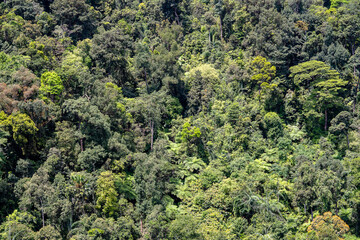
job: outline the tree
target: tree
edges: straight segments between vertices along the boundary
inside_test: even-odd
[[[64,89],[63,83],[61,79],[57,74],[58,73],[51,71],[53,72],[46,72],[41,75],[41,85],[39,89],[43,100],[48,101],[49,96],[50,97],[52,102],[56,99],[57,99]]]
[[[290,68],[291,73],[290,75],[293,79],[294,83],[298,88],[298,94],[303,106],[308,105],[311,109],[319,110],[324,112],[324,130],[327,131],[328,117],[328,110],[334,108],[338,107],[341,103],[344,92],[345,93],[348,82],[339,78],[339,73],[336,71],[329,68],[331,67],[322,62],[313,60],[299,64]]]
[[[90,148],[88,148],[81,152],[78,156],[78,160],[77,162],[81,170],[86,170],[90,172],[96,170],[98,166],[99,166],[103,163],[106,158],[107,155],[103,147],[102,147],[98,145],[97,146]]]
[[[197,219],[193,216],[189,214],[190,215],[180,215],[174,220],[170,223],[169,230],[169,235],[170,239],[177,239],[181,240],[194,239],[202,239],[201,233],[200,235],[197,230],[198,230],[199,223]]]
[[[195,114],[201,111],[207,110],[211,101],[212,97],[218,89],[220,84],[220,78],[219,73],[212,65],[208,64],[204,64],[196,67],[190,70],[186,76],[185,82],[189,91],[188,94],[188,110],[190,114]]]
[[[76,134],[79,140],[80,150],[83,151],[85,150],[85,140],[88,139],[89,143],[92,141],[99,145],[105,145],[105,141],[110,135],[110,121],[109,116],[103,114],[96,105],[93,105],[88,99],[84,98],[79,98],[75,100],[73,99],[66,100],[62,105],[63,113],[63,117],[68,120],[71,120],[76,126]]]
[[[19,0],[17,1],[8,1],[7,4],[9,7],[15,9],[15,13],[20,16],[27,20],[32,20],[44,10],[40,5],[38,2],[32,0],[32,1]]]
[[[129,111],[132,115],[135,121],[134,126],[138,126],[150,133],[150,136],[146,137],[151,141],[145,141],[148,143],[150,142],[150,151],[153,151],[153,146],[157,136],[157,129],[161,128],[164,123],[169,123],[165,120],[174,118],[181,113],[182,109],[181,105],[177,99],[170,96],[164,91],[160,91],[158,92],[154,92],[150,94],[146,94],[139,96],[136,101],[129,102]],[[139,138],[144,138],[144,136],[139,136]],[[143,139],[139,139],[139,141],[143,142]]]
[[[96,27],[96,13],[92,7],[87,4],[85,0],[54,0],[50,7],[57,20],[60,25],[58,28],[65,32],[67,36],[71,36],[75,39],[83,39],[91,36],[93,32]]]
[[[53,203],[51,198],[54,194],[54,189],[49,182],[49,178],[48,171],[44,168],[40,168],[32,177],[27,183],[26,181],[24,188],[25,190],[22,195],[20,200],[20,204],[19,204],[22,209],[30,211],[34,208],[40,212],[41,218],[42,226],[45,227],[45,221],[50,209],[50,205]]]
[[[331,121],[331,125],[329,129],[330,132],[337,135],[345,135],[346,137],[348,150],[349,148],[349,141],[348,132],[351,125],[351,115],[350,113],[346,111],[342,111],[333,119]]]
[[[291,14],[282,14],[280,9],[286,5],[279,4],[269,1],[258,1],[248,0],[245,7],[250,15],[244,27],[247,31],[246,32],[245,38],[242,44],[245,48],[250,50],[252,55],[256,56],[260,55],[268,59],[271,59],[272,64],[276,66],[277,75],[287,75],[288,73],[289,67],[294,65],[301,61],[303,53],[302,49],[303,43],[306,38],[306,31],[298,28],[295,23],[298,18],[294,17],[294,20],[289,21]],[[276,9],[273,5],[277,5],[280,6]]]
[[[259,101],[260,103],[261,96],[261,92],[262,88],[266,87],[276,75],[276,67],[274,66],[269,62],[268,62],[266,58],[259,56],[258,56],[251,62],[249,70],[251,76],[251,80],[255,82],[257,85],[259,93]]]
[[[30,153],[35,150],[31,148],[36,147],[34,139],[34,136],[38,130],[35,125],[35,124],[28,115],[21,113],[17,112],[13,114],[8,116],[2,111],[0,114],[0,127],[2,127],[9,130],[15,142],[21,147],[23,154]]]
[[[350,57],[349,62],[349,66],[351,72],[352,70],[353,85],[354,83],[353,90],[353,114],[355,113],[357,100],[358,98],[358,93],[360,85],[360,47],[358,47],[355,51],[353,55]]]
[[[128,67],[128,63],[127,59],[129,52],[132,48],[132,42],[130,36],[122,31],[120,28],[114,28],[110,30],[102,32],[102,33],[95,35],[92,41],[92,46],[90,51],[90,55],[92,59],[96,64],[97,67],[104,69],[107,75],[111,75],[115,81],[116,84],[124,89],[126,94],[133,90],[133,81],[132,77],[129,72]]]
[[[328,111],[331,107],[335,107],[341,104],[342,99],[341,96],[344,91],[345,93],[345,87],[348,83],[348,82],[338,78],[336,79],[328,79],[330,80],[320,82],[315,85],[316,90],[315,91],[315,95],[320,104],[320,109],[324,111],[324,130],[327,131],[328,117]]]
[[[36,218],[30,214],[26,212],[21,212],[17,210],[16,209],[13,213],[6,217],[6,219],[0,226],[0,236],[4,239],[14,240],[19,239],[30,240],[34,239],[34,233],[32,229],[34,225]]]
[[[0,76],[3,82],[8,83],[6,84],[12,83],[12,75],[22,67],[26,67],[29,63],[30,61],[30,57],[26,56],[18,55],[9,55],[3,52],[0,52],[0,64],[1,62],[0,69]]]
[[[142,160],[142,163],[137,166],[135,172],[135,184],[136,200],[137,210],[140,215],[140,232],[144,234],[143,220],[148,216],[154,211],[159,212],[156,214],[159,214],[165,210],[166,202],[165,196],[169,194],[173,190],[174,184],[170,181],[175,177],[174,173],[175,167],[164,157],[160,158],[153,155]]]
[[[76,48],[73,52],[66,52],[61,64],[61,69],[59,72],[59,74],[64,81],[63,82],[64,87],[67,93],[73,93],[82,96],[88,94],[88,90],[91,85],[90,81],[93,80],[89,72],[88,66],[85,65],[81,50],[80,48]]]
[[[315,231],[317,236],[321,239],[332,239],[334,240],[341,239],[344,235],[346,233],[350,230],[348,225],[338,216],[334,215],[330,212],[326,212],[322,215],[320,215],[315,218],[310,225],[307,230],[308,232]]]
[[[118,206],[118,194],[115,188],[115,184],[114,175],[109,171],[105,171],[100,174],[100,176],[97,181],[97,189],[96,193],[97,197],[96,207],[101,210],[104,215],[108,217],[116,217],[118,214],[119,209]]]
[[[134,63],[137,73],[137,75],[145,81],[146,89],[147,94],[151,93],[152,88],[151,83],[150,69],[151,65],[151,52],[149,48],[146,44],[137,44],[136,46],[137,54],[135,57],[135,63]]]
[[[61,239],[61,235],[60,234],[53,226],[49,225],[46,226],[42,228],[36,233],[35,240],[56,240]]]
[[[229,107],[228,111],[227,112],[227,119],[231,124],[236,125],[239,120],[240,114],[240,106],[238,102],[234,101]]]
[[[111,239],[118,240],[122,239],[127,240],[138,239],[139,237],[133,220],[129,217],[122,217],[116,220],[116,221],[112,218],[99,218],[96,214],[92,214],[89,216],[84,215],[78,221],[74,223],[72,228],[68,235],[69,239]]]
[[[320,82],[325,81],[329,79],[334,79],[338,78],[339,74],[336,70],[329,69],[331,68],[323,62],[313,60],[311,61],[304,62],[290,68],[291,73],[289,77],[293,78],[294,84],[303,92],[310,89],[310,87]]]
[[[312,162],[305,156],[298,156],[296,160],[297,160],[297,164],[295,168],[294,177],[294,191],[295,195],[293,199],[293,203],[304,210],[305,213],[311,212],[311,217],[313,220],[313,210],[316,205],[315,201],[316,201],[315,185],[316,177],[316,171],[314,166]]]
[[[283,127],[281,121],[281,120],[277,113],[272,112],[268,112],[264,117],[265,127],[267,130],[267,137],[271,139],[276,140],[283,135]]]

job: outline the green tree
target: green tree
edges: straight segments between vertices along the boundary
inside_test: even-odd
[[[353,97],[353,114],[355,113],[358,96],[358,93],[360,85],[360,48],[358,47],[350,58],[348,64],[349,62],[349,66],[351,73],[352,71],[353,85],[353,89],[352,93]]]
[[[17,239],[32,240],[34,239],[34,233],[32,229],[34,225],[36,218],[30,214],[26,212],[20,212],[16,209],[13,213],[6,217],[6,219],[0,226],[0,236],[4,239],[9,239],[13,240]]]
[[[18,55],[9,55],[3,52],[0,52],[0,76],[3,82],[8,83],[6,84],[12,83],[12,79],[11,76],[22,67],[27,67],[30,61],[30,57],[26,56]]]
[[[49,225],[46,226],[42,228],[36,233],[35,240],[56,240],[61,239],[61,235],[60,234],[53,226]]]
[[[125,95],[129,91],[133,91],[133,85],[134,85],[132,77],[129,72],[127,59],[129,52],[132,48],[132,44],[130,36],[122,31],[120,28],[114,28],[112,29],[101,33],[94,36],[92,40],[92,46],[90,51],[90,55],[92,59],[96,64],[98,68],[103,68],[107,74],[112,76],[116,84],[126,90]]]
[[[314,60],[302,63],[290,68],[291,73],[290,75],[293,79],[295,84],[299,90],[299,97],[302,104],[320,112],[324,112],[324,130],[327,131],[328,117],[328,110],[334,108],[338,107],[341,105],[348,82],[339,78],[339,73],[335,70],[329,68],[331,67],[322,62]]]
[[[140,230],[141,234],[144,234],[144,219],[148,217],[153,218],[152,213],[156,214],[155,216],[162,214],[164,214],[166,203],[166,196],[174,189],[174,185],[171,180],[175,177],[175,168],[164,156],[160,157],[154,156],[157,152],[153,152],[153,155],[142,160],[142,161],[136,168],[134,177],[135,183],[136,200],[137,210],[140,215]]]
[[[264,117],[265,127],[267,131],[267,137],[273,140],[276,140],[283,135],[283,128],[281,120],[277,113],[272,112],[268,112]]]
[[[189,110],[188,110],[190,114],[195,114],[201,111],[206,111],[209,107],[212,98],[215,94],[219,87],[220,83],[220,78],[219,73],[212,65],[208,64],[204,64],[196,67],[190,70],[186,75],[185,82],[189,90],[188,95],[188,105]]]
[[[66,36],[70,36],[76,39],[83,39],[91,36],[95,28],[97,20],[96,17],[96,13],[92,7],[87,4],[85,0],[54,0],[50,6],[52,12],[57,20],[59,24],[58,29],[65,32]]]
[[[276,67],[271,64],[267,59],[261,56],[257,56],[250,64],[250,68],[249,69],[251,77],[251,80],[254,81],[257,86],[259,93],[259,100],[260,102],[261,94],[261,89],[265,87],[272,81],[276,74]]]
[[[15,142],[21,147],[23,154],[30,153],[34,151],[33,146],[34,148],[36,143],[34,137],[34,136],[38,130],[35,125],[35,124],[29,116],[25,114],[17,112],[13,114],[8,116],[2,111],[0,114],[0,127],[8,129],[12,136]]]
[[[116,217],[118,214],[119,209],[118,206],[118,194],[115,187],[115,181],[113,173],[109,171],[105,171],[100,174],[100,176],[97,181],[97,188],[96,192],[97,198],[96,206],[105,216],[110,217]]]
[[[199,221],[193,216],[189,214],[190,215],[180,215],[174,220],[170,223],[169,230],[169,238],[172,239],[178,239],[182,240],[189,239],[203,239],[201,235],[201,234],[198,233]]]
[[[57,74],[58,73],[51,71],[53,72],[46,72],[41,75],[41,85],[39,89],[43,100],[48,101],[49,97],[53,103],[55,99],[57,99],[64,89],[63,83],[61,79]]]
[[[295,166],[294,179],[294,192],[295,194],[293,199],[293,203],[297,206],[303,209],[305,213],[311,212],[311,218],[313,218],[314,207],[316,207],[316,195],[315,190],[316,172],[314,164],[305,156],[298,156],[296,160],[297,160],[297,165]]]
[[[98,145],[97,146],[90,148],[88,148],[83,151],[78,155],[78,159],[77,162],[81,170],[86,170],[90,172],[96,170],[98,166],[102,166],[101,165],[104,161],[105,160],[107,155],[103,147],[102,147]]]
[[[336,135],[344,135],[346,136],[347,144],[348,149],[350,144],[349,139],[348,132],[351,125],[351,115],[350,113],[346,111],[341,111],[336,117],[331,120],[331,125],[329,129],[330,132]]]
[[[75,136],[79,139],[80,150],[83,151],[85,150],[85,140],[92,142],[92,141],[98,145],[105,145],[105,141],[110,135],[110,121],[109,116],[103,114],[96,105],[93,105],[88,99],[84,98],[80,98],[76,99],[69,99],[64,102],[62,106],[63,112],[63,117],[68,120],[72,121],[76,126]]]
[[[50,205],[55,202],[52,202],[54,194],[54,187],[50,184],[48,171],[43,167],[38,170],[36,174],[34,174],[30,180],[25,183],[24,188],[25,190],[21,196],[19,205],[20,207],[29,211],[34,208],[40,213],[41,217],[42,226],[45,227],[45,222],[47,217],[50,213]]]
[[[316,90],[315,91],[315,95],[320,105],[320,109],[325,112],[324,113],[324,130],[327,131],[328,117],[328,109],[341,105],[343,98],[342,99],[343,94],[346,90],[345,88],[348,83],[348,82],[338,78],[336,79],[331,79],[317,83],[315,86]]]

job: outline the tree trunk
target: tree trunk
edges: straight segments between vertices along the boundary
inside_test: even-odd
[[[209,48],[211,45],[211,39],[210,28],[209,31]]]
[[[177,8],[174,9],[174,13],[176,17],[177,18],[175,18],[178,25],[180,25],[179,17],[177,13]]]
[[[73,219],[73,204],[71,204],[71,210],[70,214],[69,225],[68,232],[72,229]]]
[[[143,223],[141,218],[140,221],[140,231],[143,238],[144,233],[143,228]]]
[[[145,68],[144,71],[144,75],[146,86],[147,92],[149,95],[149,88],[147,78],[147,74]]]
[[[355,89],[353,104],[353,114],[355,114],[357,99],[357,94],[359,86],[359,81],[360,79],[358,78],[357,77],[357,81]],[[353,67],[353,75],[355,79],[356,77],[356,69],[354,65]]]
[[[327,113],[327,109],[325,109],[325,119],[324,130],[327,131],[327,116],[328,118]]]
[[[84,138],[81,138],[80,141],[81,152],[85,151],[84,150]]]
[[[223,43],[223,31],[222,20],[220,16],[219,20],[220,18],[220,34],[221,40]]]
[[[80,147],[82,153],[84,150],[84,138],[80,138]],[[80,132],[81,132],[80,129],[81,125],[81,121],[79,121],[77,128],[79,131]]]
[[[336,200],[335,207],[335,214],[338,215],[339,209],[338,208],[338,204]]]
[[[347,142],[347,146],[349,150],[349,140],[348,133],[346,133]]]
[[[313,221],[313,211],[311,206],[311,221]]]
[[[261,104],[261,87],[259,87],[259,104]]]
[[[154,123],[152,119],[150,122],[151,136],[151,152],[153,150],[153,146],[154,134]]]
[[[41,198],[40,199],[41,209],[42,220],[42,224],[43,228],[45,225],[44,221],[44,217],[43,202]]]
[[[360,223],[359,225],[360,221],[360,209],[359,204],[356,204],[355,208],[356,212],[355,215],[357,224],[355,224],[356,226],[355,230],[356,236],[359,236],[359,229]]]

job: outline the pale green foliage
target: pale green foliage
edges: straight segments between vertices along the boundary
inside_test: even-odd
[[[43,99],[47,101],[50,96],[52,100],[54,100],[54,97],[58,97],[62,92],[64,88],[61,78],[56,74],[58,73],[51,71],[53,72],[46,72],[41,75],[41,85],[39,89]]]
[[[206,240],[212,240],[229,239],[233,238],[230,226],[226,221],[225,217],[218,209],[212,208],[208,208],[210,209],[205,210],[202,215],[202,219],[201,223],[197,232],[203,235]]]
[[[53,226],[49,225],[42,228],[37,232],[35,236],[35,240],[57,240],[61,239],[61,235],[60,235],[59,231],[56,230]]]
[[[194,138],[199,138],[201,136],[201,132],[199,128],[194,126],[192,128],[189,122],[185,122],[187,123],[184,123],[183,128],[181,132],[181,140],[184,142],[189,142]]]
[[[71,79],[71,77],[82,74],[88,70],[88,67],[83,64],[83,59],[80,54],[80,49],[77,48],[73,51],[75,52],[69,52],[64,58],[61,65],[63,69],[66,73],[66,77]]]
[[[338,78],[339,74],[336,70],[332,70],[328,65],[323,62],[314,60],[311,61],[305,62],[304,62],[290,68],[291,73],[290,77],[294,79],[294,83],[299,87],[302,87],[306,89],[310,87],[311,85],[330,79],[334,79]]]
[[[336,79],[331,79],[317,83],[315,86],[317,89],[316,94],[317,92],[318,101],[324,105],[326,105],[322,108],[327,108],[332,105],[338,103],[342,100],[339,98],[341,93],[345,91],[345,87],[348,83],[348,81],[343,80],[339,78],[334,78]]]
[[[35,222],[36,218],[30,214],[26,212],[20,212],[16,209],[13,213],[6,217],[6,219],[0,226],[0,237],[5,240],[9,239],[13,240],[18,239],[28,240],[33,239],[34,233],[32,229],[33,225]]]
[[[84,89],[89,84],[88,65],[87,67],[83,61],[84,61],[83,56],[81,56],[81,50],[77,47],[73,52],[69,52],[65,55],[63,60],[61,64],[61,70],[59,74],[64,81],[63,83],[66,88],[72,88],[72,90],[76,90],[78,88],[83,88],[85,93]]]
[[[219,73],[212,65],[208,64],[203,64],[191,69],[188,73],[185,74],[185,80],[187,84],[191,87],[192,87],[193,81],[195,80],[193,80],[196,76],[196,72],[200,72],[202,78],[204,83],[211,88],[214,89],[216,85],[220,84],[220,78]]]
[[[38,130],[31,118],[27,115],[26,114],[17,112],[13,114],[8,116],[2,111],[1,113],[0,111],[0,127],[6,128],[10,130],[12,134],[12,136],[16,143],[20,145],[22,148],[24,152],[26,147],[29,142],[34,136]]]
[[[169,227],[169,235],[170,239],[188,240],[189,239],[202,239],[201,235],[198,232],[199,223],[198,219],[191,214],[187,213],[188,214],[183,214],[178,216],[174,221],[172,221]]]
[[[0,78],[6,83],[11,83],[11,78],[12,74],[16,72],[18,70],[23,66],[27,66],[30,60],[30,57],[26,56],[18,55],[10,55],[3,53],[5,52],[0,52]]]
[[[345,4],[349,3],[349,0],[331,0],[331,8],[337,8]]]
[[[263,83],[270,83],[271,81],[274,77],[276,73],[276,67],[271,64],[267,59],[261,56],[257,56],[251,63],[250,65],[251,75],[252,75],[251,79],[260,85]]]
[[[97,188],[96,192],[97,198],[96,207],[101,210],[104,215],[109,217],[113,217],[116,216],[119,209],[118,202],[118,194],[115,188],[115,181],[113,173],[109,171],[106,171],[101,173],[97,181]]]

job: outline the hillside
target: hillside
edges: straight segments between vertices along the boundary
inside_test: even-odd
[[[292,240],[315,240],[360,239],[360,0],[3,0],[0,4],[0,240],[189,240],[281,239]]]

